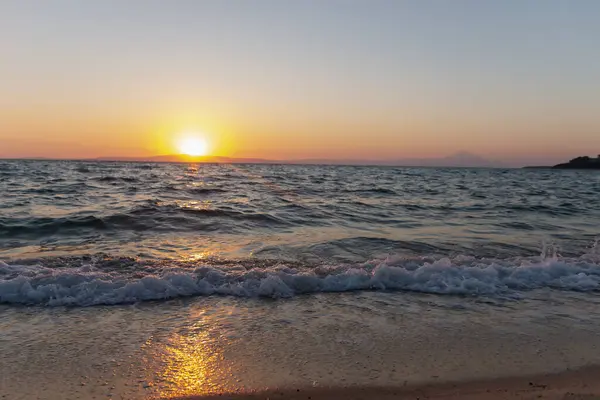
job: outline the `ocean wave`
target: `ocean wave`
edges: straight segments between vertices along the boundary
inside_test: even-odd
[[[54,306],[79,306],[108,305],[191,296],[222,295],[244,297],[286,298],[313,293],[370,290],[420,292],[443,295],[488,296],[510,296],[519,292],[545,288],[566,291],[591,292],[600,290],[600,255],[588,255],[578,258],[539,258],[485,259],[463,256],[451,258],[392,258],[372,261],[358,265],[319,266],[311,268],[281,265],[249,267],[245,265],[213,266],[207,265],[189,266],[130,268],[102,268],[92,262],[76,267],[7,264],[0,261],[0,303]]]
[[[31,188],[23,189],[23,193],[28,194],[34,194],[32,195],[41,194],[41,195],[48,194],[54,194],[58,192],[55,189],[46,187],[35,187]]]
[[[60,231],[84,228],[102,229],[106,229],[106,223],[101,219],[94,216],[77,216],[79,217],[61,218],[52,218],[48,217],[38,218],[32,218],[27,220],[21,219],[12,220],[7,218],[4,219],[0,218],[0,237],[14,237],[22,235],[34,234],[39,235],[45,235],[55,233]]]
[[[396,191],[395,191],[390,188],[378,187],[373,187],[375,188],[355,189],[342,189],[341,192],[357,194],[374,194],[393,195],[397,195]]]
[[[208,194],[226,193],[229,192],[225,189],[218,188],[198,187],[187,188],[186,192],[190,194],[203,194],[201,195]]]
[[[162,218],[166,216],[180,214],[200,218],[209,217],[238,220],[256,221],[266,223],[272,223],[285,224],[285,221],[266,212],[244,212],[231,209],[206,208],[192,204],[162,204],[151,204],[138,207],[124,215],[137,217],[144,216],[151,216],[155,215]]]
[[[91,172],[90,168],[88,166],[82,165],[78,165],[77,167],[76,165],[75,171],[82,173],[87,173]]]
[[[139,180],[137,178],[131,177],[116,176],[104,175],[106,176],[96,177],[92,179],[99,182],[126,182],[131,183],[136,182]]]
[[[165,204],[155,205],[150,204],[135,207],[129,210],[108,215],[75,215],[57,218],[46,217],[30,218],[0,218],[0,238],[11,238],[23,236],[40,236],[73,232],[77,230],[130,230],[135,231],[151,229],[160,229],[161,225],[173,230],[175,225],[179,231],[188,229],[201,230],[205,225],[198,225],[199,222],[206,222],[208,218],[223,222],[246,222],[263,226],[288,226],[293,223],[265,212],[245,212],[229,209],[217,209],[203,208],[190,205]]]

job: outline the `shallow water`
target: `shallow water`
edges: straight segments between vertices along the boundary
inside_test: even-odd
[[[367,290],[520,298],[536,288],[594,293],[600,288],[600,249],[594,244],[600,229],[600,174],[588,171],[402,168],[274,165],[207,165],[79,162],[65,161],[0,161],[0,302],[12,304],[79,305],[114,304],[213,294],[246,297],[285,298],[313,293]]]

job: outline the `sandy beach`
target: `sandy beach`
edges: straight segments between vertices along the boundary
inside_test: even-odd
[[[201,398],[262,399],[505,399],[583,399],[600,398],[598,381],[600,360],[598,331],[600,322],[595,299],[586,295],[541,292],[527,300],[484,303],[477,299],[407,294],[401,297],[391,293],[350,293],[309,296],[287,301],[269,301],[211,297],[112,307],[70,308],[2,308],[0,348],[3,375],[0,380],[0,398],[61,400],[72,399],[187,399]]]
[[[263,391],[259,392],[236,394],[220,394],[204,396],[191,396],[176,398],[180,400],[215,400],[219,399],[242,400],[264,399],[317,400],[330,400],[403,399],[475,400],[526,399],[571,400],[585,400],[600,399],[600,367],[594,366],[572,371],[566,371],[562,373],[466,382],[457,382],[438,384],[428,384],[416,386],[384,387],[309,388]]]

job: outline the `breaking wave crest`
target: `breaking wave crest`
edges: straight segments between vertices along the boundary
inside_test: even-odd
[[[600,255],[588,254],[578,258],[539,258],[485,259],[467,256],[448,258],[389,258],[356,265],[315,266],[311,268],[278,264],[267,266],[249,266],[241,264],[221,265],[196,265],[176,263],[173,267],[166,264],[158,266],[126,265],[120,268],[113,260],[111,269],[92,262],[71,266],[18,265],[0,262],[0,303],[57,306],[81,306],[121,304],[152,300],[161,300],[187,296],[223,295],[245,297],[287,298],[302,294],[367,290],[404,291],[449,295],[486,296],[509,296],[524,291],[545,288],[566,291],[594,292],[600,290]]]

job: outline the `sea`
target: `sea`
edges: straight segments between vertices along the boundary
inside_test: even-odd
[[[21,160],[0,160],[0,349],[3,355],[0,393],[11,398],[113,398],[142,398],[288,386],[343,385],[387,385],[391,383],[484,376],[568,368],[600,362],[597,334],[600,324],[600,174],[590,171],[534,169],[419,168],[364,166],[204,164]]]

